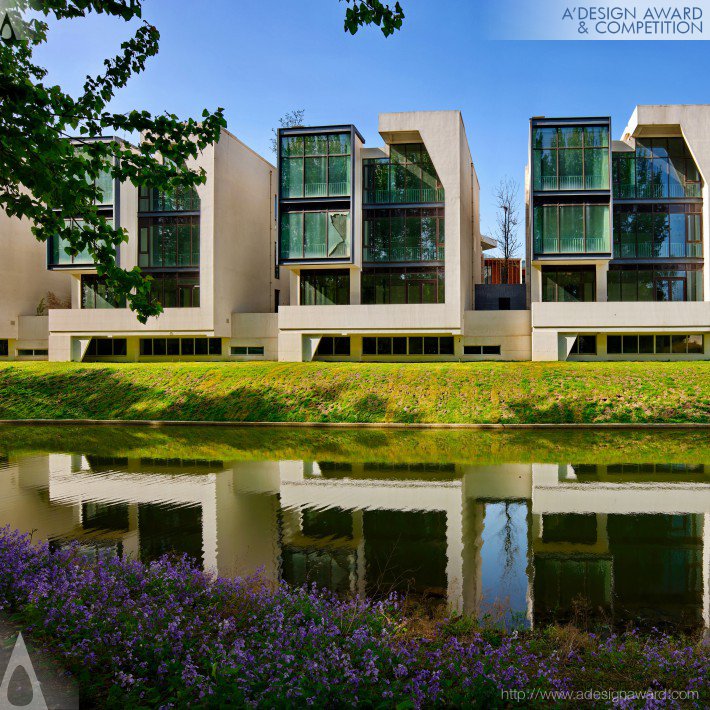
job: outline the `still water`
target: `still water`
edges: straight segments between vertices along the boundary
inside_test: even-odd
[[[560,430],[513,432],[259,429],[56,427],[0,427],[0,526],[8,524],[58,546],[77,541],[90,556],[115,552],[148,561],[171,550],[193,556],[205,569],[232,576],[256,573],[294,584],[313,583],[339,592],[378,596],[395,591],[423,602],[473,614],[491,622],[526,626],[583,617],[611,624],[697,629],[710,625],[710,443],[707,431],[631,431],[579,433]]]

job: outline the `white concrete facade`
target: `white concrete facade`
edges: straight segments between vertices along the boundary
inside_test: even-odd
[[[213,360],[277,359],[275,311],[289,300],[289,272],[276,270],[274,205],[277,181],[276,168],[224,129],[218,142],[202,151],[193,167],[204,168],[207,181],[196,189],[199,199],[199,266],[192,267],[199,272],[199,306],[165,308],[163,313],[142,325],[129,308],[84,308],[82,302],[82,278],[96,273],[89,265],[63,264],[59,267],[48,266],[48,247],[35,241],[28,224],[0,214],[0,242],[9,261],[3,262],[1,339],[8,339],[7,359],[83,360],[91,339],[126,339],[123,354],[91,359],[124,361]],[[115,222],[126,230],[129,239],[120,246],[119,263],[128,270],[139,265],[139,190],[131,184],[116,184],[112,208]],[[149,338],[209,338],[221,340],[221,353],[198,355],[143,355],[140,342]],[[65,307],[46,309],[38,317],[38,305],[50,290]],[[148,272],[179,273],[183,269],[166,267]],[[38,355],[25,354],[36,347]]]

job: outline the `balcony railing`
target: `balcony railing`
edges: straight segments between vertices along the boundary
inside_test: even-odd
[[[373,263],[402,262],[415,262],[444,261],[445,257],[445,246],[419,248],[409,247],[397,247],[384,251],[365,246],[363,249],[363,261]]]
[[[365,189],[364,194],[364,202],[367,204],[407,204],[430,203],[444,203],[445,199],[445,193],[444,188],[433,188],[417,189],[413,188],[411,189],[399,189],[377,190]]]
[[[684,185],[676,183],[669,185],[667,190],[665,184],[615,184],[614,189],[614,197],[618,199],[654,199],[677,198],[697,198],[701,197],[701,187],[699,183],[688,183]]]
[[[309,198],[313,197],[344,196],[348,196],[350,191],[350,184],[346,181],[334,182],[326,183],[306,182],[304,192],[304,196]]]
[[[703,256],[703,247],[701,242],[678,243],[641,241],[637,242],[624,242],[614,241],[614,258],[699,258]]]
[[[609,190],[609,177],[598,174],[589,174],[584,176],[578,175],[544,176],[537,179],[535,189],[545,191],[587,190]]]
[[[350,244],[347,242],[342,242],[329,248],[324,244],[320,243],[311,245],[306,244],[302,249],[299,244],[297,249],[292,250],[287,247],[281,249],[281,259],[341,259],[350,257]]]
[[[610,243],[608,237],[598,237],[588,236],[584,237],[536,238],[534,242],[534,249],[536,254],[585,254],[610,253]]]

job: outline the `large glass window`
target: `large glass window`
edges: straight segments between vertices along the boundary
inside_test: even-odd
[[[337,210],[309,211],[284,211],[281,215],[281,259],[345,259],[350,257],[351,232],[349,211]]]
[[[281,138],[281,198],[308,198],[342,196],[346,197],[350,195],[351,187],[351,141],[349,132],[337,134],[324,134],[285,136]]]
[[[139,191],[139,212],[198,212],[200,209],[200,200],[195,188],[179,188],[169,193],[163,192],[155,188],[141,187]]]
[[[445,198],[444,190],[430,156],[424,145],[420,143],[391,145],[389,158],[363,160],[363,200],[365,204],[396,204],[443,203]]]
[[[67,253],[68,242],[55,235],[50,239],[49,256],[49,261],[48,266],[93,266],[94,262],[87,248],[74,256]],[[72,219],[67,221],[74,229],[79,230],[83,229],[84,219]],[[106,221],[109,227],[113,228],[113,219],[107,217]]]
[[[413,209],[403,210],[368,210],[364,212],[364,239],[363,262],[402,262],[443,261],[445,256],[445,225],[443,208],[435,208]]]
[[[444,268],[423,268],[379,269],[363,269],[362,276],[362,304],[426,304],[445,303],[445,285]]]
[[[159,268],[169,267],[200,266],[200,219],[199,215],[173,215],[168,216],[139,217],[139,266]]]
[[[81,306],[83,309],[120,308],[126,308],[125,298],[119,297],[108,287],[104,278],[97,275],[81,275]]]
[[[350,301],[350,275],[348,270],[303,270],[300,274],[300,305],[348,305]]]
[[[614,197],[618,199],[657,199],[695,197],[701,197],[701,180],[699,172],[684,140],[679,137],[636,140],[636,151],[613,153],[613,175]]]
[[[611,264],[608,274],[608,301],[703,301],[702,264],[684,263],[675,264],[631,264],[627,265]]]
[[[542,301],[547,302],[591,302],[595,300],[596,275],[594,267],[552,266],[542,266]]]
[[[539,191],[576,190],[608,190],[610,185],[609,176],[609,135],[607,126],[568,126],[566,127],[534,127],[533,132],[533,189]]]
[[[150,274],[152,279],[151,288],[151,295],[165,308],[199,307],[200,303],[199,288],[199,273],[181,272],[159,272]]]
[[[614,258],[627,259],[703,257],[702,232],[702,205],[698,203],[658,203],[652,204],[642,203],[633,205],[625,204],[614,205]]]
[[[555,204],[553,205],[539,205],[534,208],[534,250],[536,254],[599,253],[609,253],[611,249],[610,239],[609,206],[605,204]]]

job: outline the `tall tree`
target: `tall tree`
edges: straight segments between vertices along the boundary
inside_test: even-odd
[[[158,54],[160,34],[155,26],[143,21],[114,58],[104,60],[104,73],[86,78],[81,93],[75,98],[58,86],[45,83],[47,71],[33,62],[33,50],[47,41],[49,17],[59,20],[82,18],[92,12],[130,21],[142,18],[142,0],[14,0],[13,11],[0,18],[0,207],[10,216],[30,219],[34,236],[42,242],[55,235],[67,245],[67,252],[73,256],[85,250],[92,256],[97,270],[117,297],[123,297],[142,323],[163,309],[151,295],[150,283],[137,266],[129,271],[118,266],[115,257],[118,246],[128,238],[124,229],[117,229],[100,214],[96,206],[100,193],[96,180],[106,171],[116,179],[169,192],[194,187],[206,181],[205,171],[187,166],[209,145],[217,141],[225,121],[222,108],[202,112],[200,119],[182,119],[171,113],[153,115],[141,109],[119,114],[108,109],[111,101],[132,76],[143,71],[149,58]],[[392,8],[378,0],[346,0],[345,29],[353,34],[364,24],[378,25],[386,37],[401,27],[404,15],[398,3]],[[141,144],[135,148],[117,140],[85,140],[91,136],[114,135],[121,131],[142,134]],[[82,217],[80,225],[70,218]]]
[[[279,119],[279,128],[285,128],[301,127],[304,125],[305,109],[295,109],[287,113]],[[278,133],[277,129],[272,129],[271,148],[272,152],[276,155],[278,152]]]
[[[495,190],[495,198],[498,211],[496,218],[496,234],[499,250],[503,259],[501,274],[502,283],[508,283],[508,276],[510,268],[510,262],[519,252],[521,245],[518,235],[519,219],[518,209],[519,193],[518,183],[513,178],[503,178]]]

